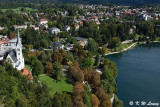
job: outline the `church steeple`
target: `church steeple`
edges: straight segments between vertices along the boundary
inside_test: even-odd
[[[19,46],[17,45],[22,46],[20,37],[19,32],[19,30],[17,30],[17,42],[16,46]]]

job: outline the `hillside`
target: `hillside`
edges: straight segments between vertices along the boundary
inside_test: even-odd
[[[13,2],[32,2],[36,3],[34,2],[39,3],[76,3],[91,4],[107,4],[105,3],[113,4],[128,5],[136,5],[147,4],[151,4],[160,3],[160,0],[0,0],[2,2],[10,1]]]

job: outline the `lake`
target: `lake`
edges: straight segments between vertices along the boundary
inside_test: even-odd
[[[123,101],[124,105],[124,107],[131,107],[129,104],[130,101],[133,101],[133,106],[136,106],[136,103],[134,102],[138,101],[137,103],[137,105],[139,101],[139,106],[142,106],[141,103],[143,101],[147,103],[148,103],[151,101],[153,103],[160,103],[160,44],[158,43],[154,43],[152,44],[139,45],[135,47],[136,48],[130,50],[123,53],[116,54],[107,56],[106,57],[115,62],[119,70],[118,73],[118,77],[116,78],[118,91],[117,94],[118,98]]]

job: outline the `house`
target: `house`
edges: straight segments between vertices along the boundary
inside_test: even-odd
[[[13,25],[14,30],[19,29],[26,29],[27,27],[27,25]]]
[[[65,25],[64,30],[68,32],[70,30],[70,26],[66,26]]]
[[[75,24],[74,26],[76,31],[79,30],[80,27],[79,24]]]
[[[68,50],[68,51],[73,49],[74,44],[67,43],[65,46],[66,50]]]
[[[39,27],[36,27],[35,25],[31,25],[29,26],[35,30],[39,30]]]
[[[5,29],[5,27],[1,27],[0,25],[0,31]]]
[[[53,33],[57,34],[61,31],[60,30],[59,28],[50,28],[49,30],[50,34],[55,34]]]
[[[39,27],[45,28],[43,27],[48,28],[48,19],[40,19],[38,23]]]
[[[140,17],[141,20],[143,20],[147,21],[152,19],[154,18],[149,15],[145,14],[141,14]]]
[[[59,42],[52,42],[51,45],[51,49],[55,49],[54,48],[57,50],[60,49],[64,49],[64,45]]]
[[[31,71],[28,70],[24,68],[24,69],[21,70],[22,74],[29,80],[33,80],[33,77]]]
[[[79,42],[82,47],[83,47],[88,43],[88,39],[80,37],[75,37],[75,38],[78,42],[78,44]]]

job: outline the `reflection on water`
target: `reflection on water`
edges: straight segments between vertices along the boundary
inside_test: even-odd
[[[128,107],[129,105],[129,101],[144,101],[148,102],[149,101],[156,102],[160,102],[160,82],[159,84],[160,76],[160,44],[156,43],[155,44],[151,44],[141,45],[137,46],[136,48],[123,53],[113,55],[105,56],[116,63],[119,70],[118,73],[118,77],[116,78],[117,82],[118,90],[117,94],[120,99],[123,100],[124,104],[125,107]]]

